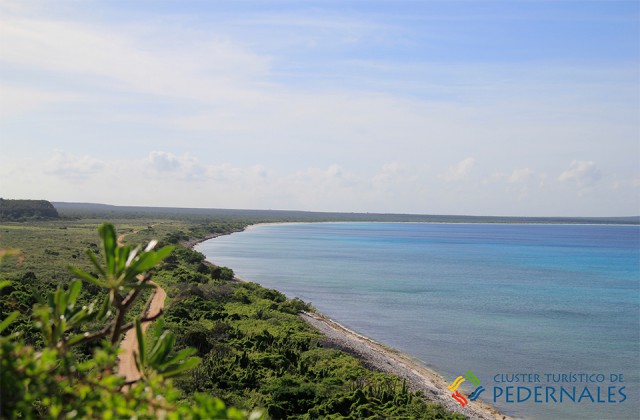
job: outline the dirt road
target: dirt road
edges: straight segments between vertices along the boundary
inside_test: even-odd
[[[128,331],[121,343],[121,352],[118,359],[118,374],[125,377],[126,382],[138,380],[141,376],[136,367],[134,357],[134,352],[138,349],[136,329],[134,328]],[[159,286],[151,281],[156,287],[149,309],[146,314],[149,317],[157,315],[164,307],[166,296],[166,292]],[[143,333],[148,327],[150,322],[145,322],[141,325]]]

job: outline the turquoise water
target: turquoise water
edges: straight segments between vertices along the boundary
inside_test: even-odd
[[[306,224],[260,225],[239,233],[210,240],[196,247],[215,263],[233,268],[238,276],[311,302],[318,310],[350,328],[419,359],[451,381],[471,370],[486,390],[480,397],[511,415],[535,418],[639,418],[640,326],[640,226],[531,225],[384,223],[322,223]],[[460,387],[466,395],[476,388],[469,380]]]

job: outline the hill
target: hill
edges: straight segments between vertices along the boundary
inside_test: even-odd
[[[23,221],[31,219],[55,219],[59,218],[58,210],[48,201],[44,200],[36,200],[4,199],[0,198],[0,220],[11,221]]]

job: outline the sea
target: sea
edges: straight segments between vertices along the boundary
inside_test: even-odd
[[[480,399],[517,418],[564,419],[640,419],[640,226],[532,224],[350,223],[298,223],[257,225],[240,232],[206,241],[195,247],[215,264],[231,267],[239,278],[259,283],[310,303],[320,312],[355,331],[405,353],[442,375],[467,402],[475,390]]]

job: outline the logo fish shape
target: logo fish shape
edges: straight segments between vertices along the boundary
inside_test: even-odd
[[[482,386],[480,386],[474,390],[472,394],[469,395],[469,400],[471,401],[475,401],[484,390],[485,392],[485,388]]]
[[[456,392],[452,394],[452,397],[461,404],[462,407],[465,407],[468,403],[468,402],[463,395],[461,395],[457,390]]]
[[[452,392],[457,390],[461,383],[465,381],[465,378],[462,376],[458,376],[451,385],[448,386],[448,390],[449,388]]]
[[[475,387],[479,386],[481,381],[480,381],[469,369],[465,375],[465,378],[471,382]]]

